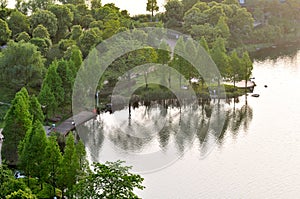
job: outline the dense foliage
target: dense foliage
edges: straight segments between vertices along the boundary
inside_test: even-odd
[[[112,62],[100,81],[98,87],[107,97],[122,75],[131,78],[130,70],[137,66],[149,63],[157,63],[170,66],[182,74],[188,81],[196,77],[202,82],[195,90],[202,94],[208,89],[203,76],[196,71],[193,66],[178,54],[182,53],[197,63],[200,46],[211,56],[223,77],[210,76],[211,80],[217,77],[218,85],[222,79],[234,82],[249,79],[253,66],[247,50],[249,46],[264,43],[270,44],[293,41],[299,37],[300,29],[300,0],[279,0],[251,0],[242,6],[235,0],[212,1],[208,0],[168,0],[165,6],[166,12],[155,14],[159,9],[156,0],[148,0],[145,6],[152,15],[142,15],[131,17],[127,11],[121,10],[113,4],[102,5],[100,0],[92,0],[89,5],[83,0],[60,0],[58,4],[51,0],[17,0],[15,9],[8,9],[6,1],[0,1],[0,89],[6,88],[16,95],[5,100],[11,104],[4,118],[3,131],[5,138],[2,150],[3,156],[9,165],[14,165],[23,171],[28,178],[14,179],[11,171],[0,165],[0,198],[47,198],[55,195],[84,198],[137,198],[133,191],[134,188],[143,189],[142,183],[143,179],[138,175],[129,173],[130,167],[122,166],[121,162],[101,164],[95,163],[93,172],[89,170],[85,158],[84,144],[76,141],[71,133],[66,139],[65,146],[59,146],[58,141],[61,137],[53,136],[47,137],[43,125],[56,116],[68,116],[71,112],[73,86],[76,74],[80,67],[87,71],[90,67],[100,65],[97,59],[97,52],[91,50],[98,44],[120,32],[127,31],[133,34],[139,45],[146,41],[160,42],[159,49],[147,47],[124,54]],[[155,27],[164,27],[190,34],[197,44],[190,39],[179,37],[175,42],[175,54],[170,53],[171,48],[166,41],[155,38],[155,33],[147,33],[136,28],[148,26]],[[162,71],[161,84],[171,86],[172,81],[170,71]],[[148,69],[144,69],[138,81],[144,81],[146,90],[150,91],[148,83]],[[95,58],[93,63],[82,62],[88,55]],[[89,72],[86,78],[87,82],[98,74]],[[200,71],[205,75],[209,74],[209,69],[203,66]],[[183,84],[181,75],[178,88]],[[119,47],[127,42],[119,41]],[[234,94],[236,88],[230,87]],[[123,89],[129,86],[123,85]]]

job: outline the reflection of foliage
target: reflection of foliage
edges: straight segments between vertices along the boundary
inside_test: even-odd
[[[99,157],[98,153],[102,146],[104,139],[104,135],[117,147],[124,151],[138,153],[143,151],[148,144],[153,143],[157,140],[160,148],[167,153],[169,148],[173,143],[179,154],[181,154],[193,144],[195,143],[194,139],[197,138],[199,141],[201,153],[205,153],[215,141],[222,144],[227,132],[231,132],[235,135],[242,130],[247,131],[253,116],[253,111],[251,107],[246,104],[239,108],[232,106],[228,107],[224,105],[223,101],[207,101],[203,102],[198,105],[185,103],[180,107],[177,100],[163,100],[156,102],[152,102],[152,107],[140,107],[132,110],[131,114],[139,117],[127,120],[117,120],[110,124],[98,124],[98,130],[89,123],[84,128],[93,128],[92,133],[81,135],[81,139],[88,144],[89,148],[96,159]],[[164,126],[160,129],[160,123],[154,123],[154,126],[149,127],[146,118],[156,122],[157,118],[153,112],[153,106],[161,105],[159,109],[159,120],[165,120]],[[87,130],[82,131],[87,133]],[[92,151],[96,149],[99,151]]]
[[[77,132],[79,132],[79,136],[87,148],[85,149],[92,154],[97,154],[101,151],[100,150],[102,147],[104,139],[104,136],[102,132],[103,131],[103,127],[100,123],[95,120],[91,120],[88,122],[84,124],[86,125],[77,126]],[[93,156],[92,155],[92,160],[95,161],[97,157]]]

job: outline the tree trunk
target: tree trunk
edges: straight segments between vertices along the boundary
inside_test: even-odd
[[[168,78],[169,88],[171,88],[171,73],[170,75],[171,71],[170,66],[169,68],[169,77]]]

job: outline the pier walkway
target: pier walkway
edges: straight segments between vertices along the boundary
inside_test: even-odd
[[[78,114],[71,117],[64,121],[56,127],[52,128],[51,131],[53,132],[57,132],[62,134],[66,136],[68,133],[76,128],[76,126],[80,125],[96,117],[98,115],[94,113],[89,111],[83,111],[79,113]]]

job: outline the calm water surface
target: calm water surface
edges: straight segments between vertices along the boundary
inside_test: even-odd
[[[239,98],[238,103],[221,102],[222,106],[221,111],[225,120],[224,130],[221,135],[200,132],[207,126],[202,124],[208,121],[209,107],[216,107],[217,102],[212,101],[210,105],[206,105],[204,110],[198,107],[186,106],[181,111],[175,107],[162,108],[156,105],[149,109],[142,106],[133,111],[130,122],[128,120],[127,110],[118,111],[111,115],[107,113],[101,115],[98,122],[90,122],[85,128],[96,128],[94,135],[87,135],[86,140],[89,144],[89,159],[101,161],[123,159],[133,166],[135,171],[141,171],[146,189],[137,192],[141,197],[150,199],[157,198],[253,198],[296,198],[300,193],[300,160],[299,156],[300,150],[300,110],[299,105],[300,93],[298,89],[300,82],[300,50],[292,55],[269,58],[263,60],[255,59],[253,74],[257,86],[253,92],[260,94],[259,98],[248,96],[246,107],[245,96]],[[134,138],[123,133],[129,129],[129,123],[133,133],[144,132],[151,134],[150,138]],[[166,158],[181,156],[175,163],[171,158],[169,164],[163,165],[156,164],[153,160],[167,163]],[[181,136],[177,133],[183,124],[185,130]],[[156,134],[160,126],[165,126],[161,132]],[[150,172],[155,166],[160,168]],[[157,120],[162,114],[164,119]],[[206,149],[211,151],[205,156]]]

